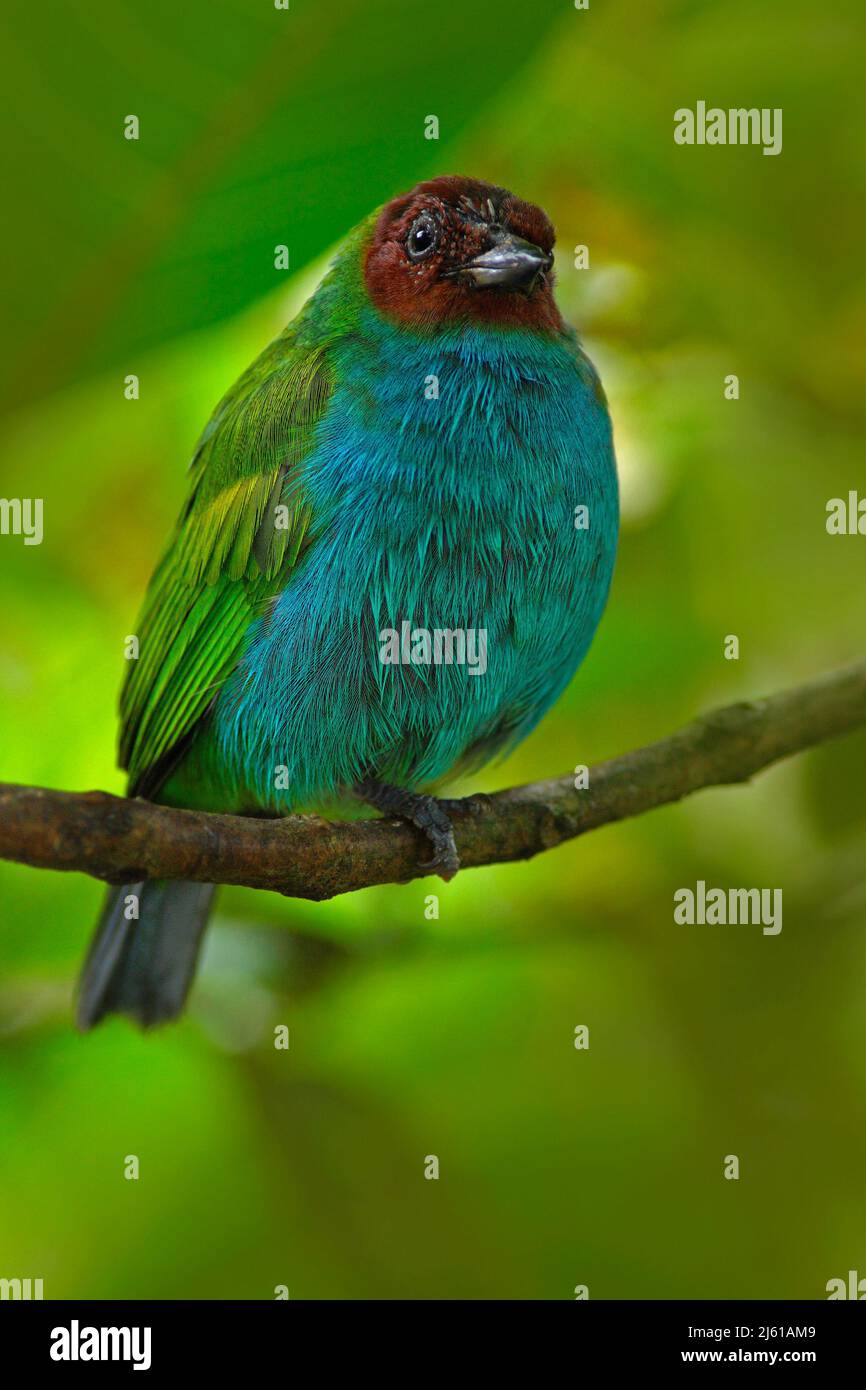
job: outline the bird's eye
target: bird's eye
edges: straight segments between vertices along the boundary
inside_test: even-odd
[[[412,261],[419,261],[431,253],[437,244],[438,236],[438,227],[433,217],[429,214],[424,213],[415,219],[408,234],[406,246],[407,254]]]

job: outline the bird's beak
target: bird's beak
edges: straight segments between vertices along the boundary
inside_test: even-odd
[[[553,257],[528,241],[508,233],[503,233],[491,248],[460,268],[479,288],[522,289],[530,287],[538,275],[549,270],[553,263]]]

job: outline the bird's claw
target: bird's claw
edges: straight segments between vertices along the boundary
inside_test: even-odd
[[[446,882],[453,878],[459,870],[460,864],[448,808],[456,806],[464,813],[468,810],[468,799],[458,802],[441,801],[432,796],[389,786],[369,777],[355,786],[356,794],[386,815],[395,814],[407,820],[423,833],[432,846],[433,854],[431,859],[418,865],[421,869],[435,872]]]
[[[421,869],[435,872],[446,882],[450,881],[459,870],[460,862],[454,837],[453,830],[430,826],[424,828],[423,832],[429,840],[434,852],[430,861],[423,861],[418,865]]]

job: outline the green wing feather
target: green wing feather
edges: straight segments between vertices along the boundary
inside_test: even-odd
[[[192,461],[190,492],[171,541],[150,583],[137,628],[140,655],[129,666],[121,697],[120,765],[130,771],[130,793],[152,794],[237,662],[251,622],[283,585],[309,537],[310,509],[298,481],[299,464],[309,450],[315,426],[324,413],[331,391],[331,377],[324,352],[297,344],[290,328],[259,357],[219,404],[202,435]]]

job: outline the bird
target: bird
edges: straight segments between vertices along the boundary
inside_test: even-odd
[[[584,659],[607,602],[617,550],[619,502],[611,419],[600,377],[554,299],[554,229],[545,211],[499,186],[465,175],[443,175],[424,181],[373,212],[348,235],[311,298],[219,401],[193,452],[185,502],[145,596],[120,700],[119,764],[128,772],[128,794],[167,806],[262,816],[347,805],[410,821],[430,847],[419,867],[449,880],[459,868],[451,803],[437,794],[453,779],[509,752],[538,724]],[[149,880],[111,887],[78,983],[77,1024],[84,1031],[117,1012],[146,1028],[178,1017],[188,996],[215,889],[204,883]]]

